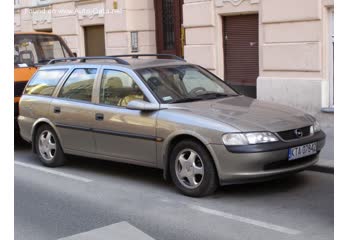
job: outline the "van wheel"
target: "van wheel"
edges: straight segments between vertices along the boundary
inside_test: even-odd
[[[212,158],[206,149],[200,144],[194,141],[188,140],[177,143],[171,152],[170,161],[170,172],[172,180],[176,187],[184,194],[193,197],[202,197],[214,193],[218,186],[218,180],[215,167]]]
[[[64,165],[65,161],[65,156],[63,152],[57,136],[55,132],[51,127],[47,125],[44,125],[39,127],[37,131],[36,138],[35,137],[36,142],[35,143],[36,151],[39,156],[40,161],[46,166],[49,167],[56,167]]]

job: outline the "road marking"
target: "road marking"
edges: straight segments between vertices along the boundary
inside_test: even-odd
[[[45,167],[37,166],[30,164],[24,163],[19,161],[15,161],[15,165],[17,165],[28,168],[44,172],[46,173],[55,175],[67,178],[74,180],[80,181],[86,183],[92,182],[92,180],[82,177],[70,174],[65,173],[50,169]]]
[[[189,208],[203,213],[212,215],[244,223],[271,230],[291,235],[296,235],[301,233],[301,231],[277,225],[262,221],[248,218],[228,213],[204,207],[197,205],[181,202],[181,204],[183,204]],[[166,199],[162,199],[163,202],[173,202],[172,200]]]
[[[301,233],[300,231],[293,229],[269,223],[240,216],[211,209],[195,205],[190,205],[189,207],[195,210],[205,213],[221,217],[241,222],[249,224],[279,232],[292,235],[296,235]]]
[[[94,240],[98,239],[109,240],[155,240],[137,228],[133,226],[127,222],[120,222],[115,224],[114,224],[86,232],[71,236],[59,239],[60,240]]]

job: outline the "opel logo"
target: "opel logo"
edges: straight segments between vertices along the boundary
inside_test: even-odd
[[[303,131],[302,133],[301,129],[295,129],[294,132],[296,136],[300,138],[301,137],[303,137]]]

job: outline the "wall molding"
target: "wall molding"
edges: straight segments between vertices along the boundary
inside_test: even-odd
[[[257,4],[261,1],[259,0],[216,0],[215,2],[215,6],[218,7],[223,7],[225,2],[230,3],[234,6],[238,6],[242,4],[245,1],[250,1],[250,4]]]
[[[51,7],[46,7],[42,8],[35,8],[35,9],[32,13],[31,11],[32,19],[32,23],[35,25],[40,25],[48,23],[51,23],[52,19],[51,12]]]

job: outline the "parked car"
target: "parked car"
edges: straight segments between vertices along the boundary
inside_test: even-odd
[[[73,57],[73,54],[62,38],[54,34],[42,32],[30,32],[26,33],[15,33],[14,36],[14,123],[15,129],[14,129],[16,140],[19,140],[19,129],[17,120],[19,109],[19,101],[23,91],[28,81],[37,70],[41,66],[48,63],[51,59],[62,57]]]
[[[33,145],[33,149],[44,166],[56,167],[65,163],[65,154],[69,154],[123,162],[163,169],[165,178],[171,178],[176,187],[184,194],[195,197],[205,196],[214,192],[219,185],[265,180],[304,170],[317,162],[319,153],[325,144],[325,135],[315,118],[291,107],[261,101],[241,95],[220,79],[200,66],[187,63],[182,59],[172,56],[160,55],[162,59],[142,58],[148,54],[127,56],[70,58],[53,60],[46,66],[40,68],[27,85],[20,102],[19,126],[22,137]]]

